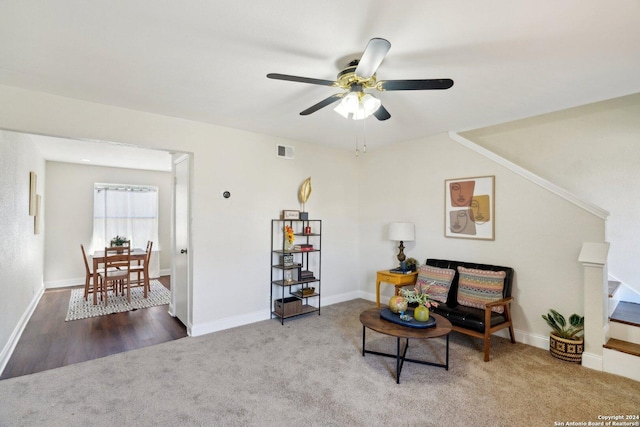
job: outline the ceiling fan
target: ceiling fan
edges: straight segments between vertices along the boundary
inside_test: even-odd
[[[274,73],[267,74],[267,78],[342,88],[344,92],[334,94],[301,112],[300,115],[308,115],[340,100],[340,104],[334,110],[346,118],[352,117],[354,120],[363,119],[373,114],[378,120],[388,120],[391,116],[379,99],[364,91],[368,89],[376,89],[380,91],[417,90],[438,90],[447,89],[453,86],[453,80],[449,79],[388,80],[378,81],[375,73],[385,57],[391,46],[390,42],[381,38],[372,38],[368,43],[360,59],[356,59],[350,62],[347,67],[338,73],[336,81],[303,77]]]

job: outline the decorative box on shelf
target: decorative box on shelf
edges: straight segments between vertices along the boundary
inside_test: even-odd
[[[302,311],[302,302],[300,299],[293,297],[289,297],[287,298],[274,300],[274,312],[280,316],[285,317],[301,313]]]
[[[294,259],[293,254],[286,254],[281,256],[281,264],[284,266],[292,266],[294,265],[293,262]]]

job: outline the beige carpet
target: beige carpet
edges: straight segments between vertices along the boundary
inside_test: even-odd
[[[493,341],[492,362],[484,363],[480,341],[452,333],[450,370],[408,363],[404,366],[400,386],[394,382],[395,363],[393,359],[373,355],[361,356],[362,329],[357,316],[364,309],[374,305],[369,301],[355,300],[322,308],[322,315],[312,314],[284,322],[270,320],[194,338],[188,338],[31,375],[0,381],[0,426],[110,426],[114,425],[185,426],[553,426],[561,423],[599,421],[600,416],[631,415],[640,413],[640,383],[554,359],[544,350],[498,338]],[[408,357],[427,357],[433,352],[441,358],[444,344],[442,340],[412,341]],[[386,352],[395,352],[395,339],[368,331],[367,345]]]

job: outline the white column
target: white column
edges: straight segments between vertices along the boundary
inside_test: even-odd
[[[603,353],[603,346],[607,340],[608,320],[608,288],[607,259],[609,247],[609,243],[583,243],[578,260],[583,264],[585,328],[584,333],[584,340],[585,346],[582,361],[583,366],[602,371],[603,367],[602,357]]]

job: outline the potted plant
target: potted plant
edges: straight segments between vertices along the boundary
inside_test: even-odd
[[[550,309],[548,315],[542,315],[542,317],[552,329],[550,333],[550,341],[549,345],[551,354],[556,358],[574,363],[581,363],[582,354],[584,349],[584,341],[582,337],[584,326],[584,317],[574,313],[569,318],[568,324],[564,316],[554,309]]]
[[[428,287],[421,284],[418,284],[413,290],[401,289],[401,294],[408,303],[416,303],[419,305],[414,310],[413,314],[415,319],[422,322],[425,322],[429,320],[429,309],[432,306],[438,307],[438,303],[430,299],[428,293],[427,294]]]
[[[117,235],[115,237],[111,239],[110,244],[111,247],[118,246],[124,246],[127,242],[128,241],[126,237],[125,236],[121,236]]]
[[[407,258],[405,262],[406,264],[407,269],[408,269],[413,272],[415,272],[417,269],[418,261],[414,258]]]

